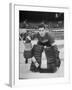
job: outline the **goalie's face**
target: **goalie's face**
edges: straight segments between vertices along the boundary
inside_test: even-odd
[[[39,32],[40,36],[44,36],[45,35],[45,31],[44,27],[40,27],[42,28],[39,28]]]

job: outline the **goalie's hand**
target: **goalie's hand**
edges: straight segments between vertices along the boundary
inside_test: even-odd
[[[31,37],[29,36],[25,37],[29,40],[31,40]]]

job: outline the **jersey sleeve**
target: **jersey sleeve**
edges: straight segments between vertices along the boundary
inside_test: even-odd
[[[33,39],[38,38],[38,33],[37,33],[35,34],[34,34],[30,36],[32,41],[33,40],[35,40]]]
[[[55,39],[53,35],[49,32],[47,34],[48,40],[52,45],[55,41]]]

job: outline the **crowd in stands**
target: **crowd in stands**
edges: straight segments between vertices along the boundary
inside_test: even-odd
[[[21,25],[19,26],[20,30],[22,29],[26,29],[26,32],[24,32],[20,33],[20,35],[21,39],[20,37],[19,40],[21,40],[22,37],[23,40],[25,40],[26,36],[29,35],[33,36],[35,33],[35,36],[38,31],[38,26],[42,23],[29,23],[23,22],[19,24]],[[57,21],[59,22],[51,22],[45,23],[46,30],[47,29],[52,30],[56,29],[56,30],[60,29],[60,30],[64,28],[64,24],[63,23],[65,22],[61,21]],[[62,32],[54,32],[56,38],[60,38],[61,36],[62,40],[64,38],[63,34],[65,33]]]
[[[26,23],[25,21],[21,23],[20,22],[19,28],[23,28],[32,29],[38,29],[38,26],[42,23]],[[46,28],[63,28],[64,26],[63,22],[64,23],[65,22],[61,21],[54,22],[56,21],[52,22],[49,22],[45,23]]]

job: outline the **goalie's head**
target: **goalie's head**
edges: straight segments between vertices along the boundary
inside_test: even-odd
[[[45,29],[45,25],[44,24],[40,24],[42,25],[39,25],[39,34],[42,36],[44,36],[46,31]]]

